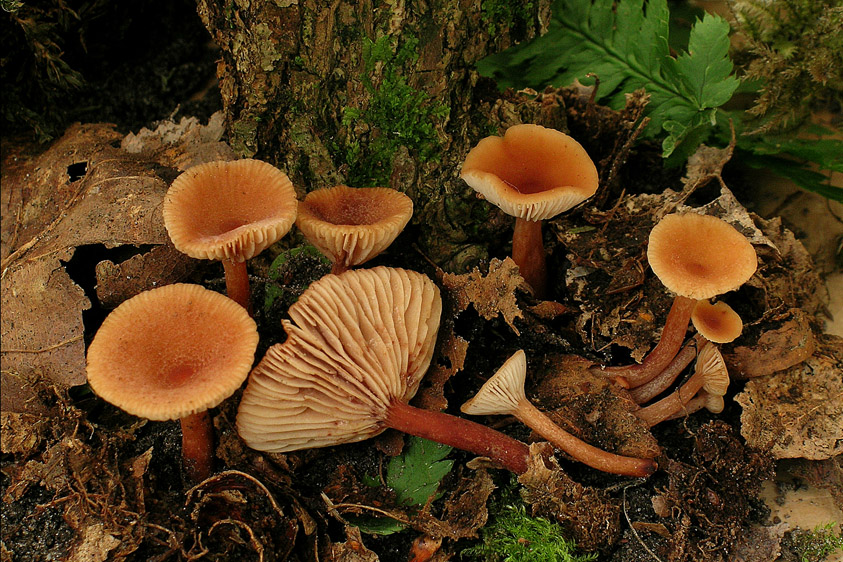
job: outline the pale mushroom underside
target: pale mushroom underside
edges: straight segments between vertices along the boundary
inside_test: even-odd
[[[340,275],[328,275],[312,285],[289,310],[291,321],[283,323],[289,338],[283,343],[272,346],[253,371],[241,402],[237,418],[237,430],[249,446],[262,451],[282,452],[354,442],[372,437],[386,428],[382,421],[387,409],[395,400],[406,401],[414,395],[432,357],[441,311],[439,289],[423,274],[401,269],[378,267],[373,269],[348,271]]]

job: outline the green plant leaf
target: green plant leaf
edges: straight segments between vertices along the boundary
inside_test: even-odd
[[[650,119],[647,131],[650,136],[667,133],[663,157],[678,153],[687,157],[714,129],[718,115],[715,109],[730,99],[741,82],[732,75],[732,63],[728,56],[730,24],[718,16],[707,14],[690,29],[688,50],[675,58],[670,54],[669,39],[670,14],[666,0],[618,0],[558,0],[554,3],[552,19],[547,34],[480,61],[477,68],[481,73],[495,78],[501,87],[530,87],[541,89],[548,85],[567,86],[576,79],[589,84],[589,73],[599,77],[598,100],[608,99],[609,105],[618,108],[623,106],[626,94],[643,87],[650,96],[647,112]]]
[[[434,497],[441,480],[451,469],[453,465],[453,461],[442,460],[451,452],[451,447],[428,440],[416,437],[410,437],[407,442],[403,453],[391,459],[387,467],[386,482],[395,492],[400,504],[411,506],[420,506],[425,504],[429,498]]]

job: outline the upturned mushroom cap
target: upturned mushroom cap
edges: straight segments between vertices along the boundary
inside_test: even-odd
[[[461,170],[461,178],[478,192],[509,215],[532,221],[549,219],[577,205],[595,193],[598,186],[598,172],[593,162],[580,144],[567,135],[557,130],[531,124],[511,126],[502,137],[492,136],[482,139],[467,155]]]
[[[280,239],[289,231],[296,217],[297,201],[295,191],[287,175],[268,163],[251,159],[233,161],[219,161],[202,164],[189,169],[176,178],[165,196],[163,210],[165,226],[173,243],[178,250],[196,259],[229,260],[241,262],[249,259]]]
[[[509,414],[515,411],[522,400],[526,400],[524,389],[526,377],[526,356],[524,350],[519,350],[507,360],[496,373],[492,375],[473,397],[461,406],[461,412],[472,415],[498,415]]]
[[[362,264],[379,254],[394,241],[412,217],[413,209],[412,199],[393,189],[381,187],[365,188],[353,188],[343,185],[311,191],[300,204],[296,224],[308,241],[334,262],[349,267]]]
[[[231,299],[197,285],[173,284],[144,292],[124,302],[108,315],[89,346],[87,357],[88,382],[94,391],[104,399],[133,415],[152,420],[178,419],[216,406],[235,391],[246,378],[253,364],[258,335],[256,325],[245,310]]]
[[[288,338],[284,343],[273,345],[253,371],[239,407],[237,422],[238,432],[250,447],[261,451],[282,452],[360,441],[372,437],[386,429],[383,420],[392,401],[407,401],[414,395],[432,357],[441,311],[439,289],[423,274],[401,269],[377,267],[365,270],[351,270],[339,275],[329,275],[312,284],[289,310],[290,321],[283,322]]]
[[[710,341],[716,343],[730,343],[740,336],[743,326],[742,319],[729,305],[722,301],[712,304],[705,300],[700,300],[696,304],[692,313],[691,320],[698,333]]]
[[[703,389],[710,394],[721,396],[725,395],[729,385],[730,379],[725,362],[717,346],[712,344],[708,344],[703,346],[698,355],[694,373],[701,373],[704,378]]]
[[[694,299],[708,299],[738,288],[754,274],[757,266],[756,253],[749,241],[733,227],[717,217],[692,213],[665,215],[650,233],[647,257],[653,272],[669,290],[679,295]]]

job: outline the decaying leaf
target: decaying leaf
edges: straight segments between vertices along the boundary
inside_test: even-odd
[[[530,446],[530,457],[527,472],[517,478],[523,486],[522,496],[530,508],[530,514],[535,517],[543,517],[559,523],[584,550],[591,550],[608,548],[616,542],[620,536],[620,515],[621,509],[619,503],[600,490],[584,486],[572,480],[559,466],[554,458],[549,457],[550,447],[546,444],[537,443]]]
[[[763,332],[753,347],[741,346],[735,347],[733,351],[724,355],[731,377],[738,379],[743,379],[769,375],[799,364],[813,355],[816,347],[814,334],[807,315],[800,309],[790,309],[778,323],[780,327]]]
[[[46,437],[48,429],[48,420],[41,416],[22,413],[2,411],[0,415],[2,426],[0,433],[0,451],[5,454],[16,454],[25,459],[37,450]]]
[[[776,458],[803,458],[816,460],[827,459],[843,453],[843,339],[825,334],[819,338],[817,352],[805,361],[778,373],[749,380],[744,389],[735,399],[743,407],[741,432],[751,446],[770,451]]]
[[[547,355],[535,368],[537,377],[542,381],[535,390],[536,402],[554,421],[568,432],[593,445],[621,455],[645,458],[655,458],[660,452],[660,447],[648,429],[633,412],[637,407],[624,391],[601,376],[592,374],[588,369],[593,363],[580,357],[565,355]]]
[[[438,358],[425,376],[423,383],[414,400],[414,404],[419,407],[436,411],[442,411],[449,405],[444,395],[445,383],[454,375],[463,370],[469,345],[468,341],[454,333],[451,329],[440,347]]]
[[[484,275],[476,268],[468,274],[459,275],[444,273],[442,277],[442,282],[446,289],[450,290],[453,294],[459,310],[466,310],[471,304],[479,315],[488,321],[501,315],[515,334],[520,335],[514,324],[514,319],[524,317],[517,304],[514,291],[525,282],[518,272],[518,266],[509,258],[501,260],[495,258],[490,261],[488,273]]]
[[[154,132],[147,131],[123,139],[110,124],[74,125],[45,152],[26,161],[3,162],[3,224],[12,223],[15,229],[3,228],[2,282],[2,371],[15,376],[3,378],[3,411],[43,411],[30,383],[45,380],[62,390],[85,382],[84,331],[81,312],[92,307],[91,296],[68,275],[65,266],[81,246],[103,247],[163,245],[168,242],[160,207],[169,182],[181,168],[208,158],[223,158],[227,156],[219,140],[223,129],[219,117],[204,128],[194,120],[163,124]],[[157,283],[173,282],[188,268],[185,258],[158,260],[158,251],[154,257],[136,256],[125,265],[104,261],[99,271],[100,292],[109,306]]]

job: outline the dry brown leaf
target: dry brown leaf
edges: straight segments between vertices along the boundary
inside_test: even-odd
[[[466,310],[471,304],[479,315],[488,321],[501,315],[516,335],[520,334],[514,323],[515,318],[523,318],[515,297],[515,290],[524,282],[518,271],[518,266],[509,258],[501,260],[495,258],[490,261],[488,274],[484,275],[476,268],[471,273],[459,275],[444,273],[442,277],[442,284],[453,293],[459,311]]]
[[[777,560],[781,552],[781,540],[790,527],[786,522],[770,526],[753,525],[747,532],[743,533],[731,554],[730,562],[767,562]]]
[[[441,346],[438,360],[431,368],[426,375],[421,388],[414,399],[414,404],[421,408],[437,411],[441,411],[447,408],[448,403],[444,395],[445,384],[453,375],[463,370],[468,349],[469,342],[451,331]]]
[[[773,374],[803,362],[813,355],[816,347],[815,339],[808,316],[800,309],[791,309],[784,317],[778,328],[765,331],[758,339],[757,343],[752,347],[742,346],[736,347],[732,353],[724,354],[731,377],[738,379],[745,379]]]
[[[175,249],[168,239],[166,244],[155,247],[148,252],[134,256],[117,264],[109,260],[100,261],[95,268],[97,284],[96,289],[97,298],[102,306],[110,309],[143,291],[182,280],[195,270],[198,262]]]
[[[82,530],[80,539],[78,543],[74,545],[66,561],[69,562],[103,562],[108,559],[109,553],[121,544],[120,539],[106,532],[102,522],[96,522],[88,525]]]
[[[0,427],[0,451],[5,454],[15,454],[26,460],[45,440],[48,427],[48,420],[44,417],[22,413],[8,412],[0,412]]]
[[[43,412],[33,388],[41,381],[65,389],[85,382],[84,331],[81,312],[92,307],[88,296],[68,275],[64,266],[80,246],[161,245],[168,242],[160,207],[170,179],[179,173],[174,167],[200,161],[210,155],[224,157],[220,143],[221,123],[203,127],[195,121],[183,121],[177,126],[164,124],[156,131],[128,137],[120,149],[121,135],[108,124],[74,125],[46,151],[25,161],[14,154],[3,161],[3,224],[14,224],[13,231],[4,225],[0,283],[2,287],[2,358],[3,384],[2,411]],[[138,256],[125,265],[105,263],[100,268],[103,295],[109,306],[154,284],[174,281],[186,268],[185,262],[173,259],[158,261],[155,256]]]
[[[824,334],[819,340],[817,353],[804,362],[776,374],[749,380],[744,389],[735,399],[743,407],[741,432],[750,446],[770,451],[775,458],[803,458],[815,460],[827,459],[843,453],[843,338]]]

